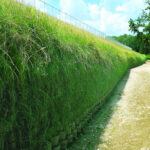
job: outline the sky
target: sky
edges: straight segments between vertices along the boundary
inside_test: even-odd
[[[130,34],[128,22],[130,18],[135,19],[142,13],[142,9],[146,8],[145,7],[145,0],[42,0],[49,4],[54,6],[62,11],[67,13],[74,17],[91,26],[102,32],[106,33],[108,35],[113,35],[118,36],[124,34]],[[25,0],[26,3],[34,4],[39,10],[44,11],[51,14],[55,11],[50,8],[51,7],[43,6],[43,4],[39,1],[41,0]],[[64,16],[60,13],[62,12],[57,12],[57,16],[58,14],[60,18]]]

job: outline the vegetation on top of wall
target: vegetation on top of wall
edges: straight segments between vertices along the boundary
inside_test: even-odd
[[[52,17],[37,11],[32,8],[23,5],[12,0],[0,0],[0,85],[0,149],[3,150],[47,150],[53,148],[63,148],[72,140],[85,124],[92,113],[99,104],[103,102],[105,98],[128,69],[143,63],[145,60],[145,55],[142,55],[99,37],[58,20]]]

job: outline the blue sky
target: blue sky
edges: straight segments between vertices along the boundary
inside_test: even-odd
[[[127,30],[129,29],[128,24],[129,19],[132,18],[134,19],[138,17],[144,8],[145,6],[144,0],[45,0],[46,2],[75,17],[84,22],[109,35],[114,35],[129,34],[131,33]],[[43,8],[42,4],[37,0],[36,0],[36,4],[38,8],[42,10]],[[34,0],[24,0],[29,3],[33,3]],[[50,12],[49,8],[47,7],[45,11]]]

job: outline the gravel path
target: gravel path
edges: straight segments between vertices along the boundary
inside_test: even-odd
[[[107,102],[95,117],[92,121],[85,129],[84,134],[80,136],[78,140],[71,146],[69,150],[150,150],[150,61],[147,61],[144,65],[131,69],[130,71],[123,79],[118,85],[116,89],[113,94]]]

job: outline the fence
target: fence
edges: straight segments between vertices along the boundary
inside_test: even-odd
[[[48,14],[49,15],[50,15],[65,22],[73,25],[79,28],[92,33],[105,39],[113,42],[122,46],[126,48],[131,49],[131,48],[117,41],[110,37],[111,36],[106,35],[106,33],[102,32],[95,28],[87,24],[72,16],[67,13],[62,11],[59,9],[48,3],[43,0],[16,0],[24,4],[30,5],[31,6],[38,10]]]

